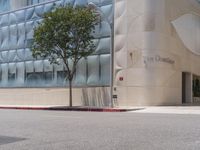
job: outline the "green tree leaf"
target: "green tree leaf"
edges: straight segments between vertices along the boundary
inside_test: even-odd
[[[66,77],[69,81],[70,85],[70,92],[72,88],[72,82],[76,69],[77,63],[78,65],[79,60],[90,55],[94,52],[95,48],[93,41],[94,38],[92,32],[94,32],[95,26],[98,22],[97,16],[94,11],[86,7],[82,6],[77,6],[74,8],[70,5],[66,5],[68,6],[64,6],[56,8],[51,12],[45,13],[43,16],[44,20],[34,30],[34,37],[33,42],[31,47],[33,56],[35,58],[48,58],[51,64],[58,64],[62,62],[66,68]],[[72,97],[70,97],[70,106],[72,106]],[[69,63],[70,60],[73,63]]]

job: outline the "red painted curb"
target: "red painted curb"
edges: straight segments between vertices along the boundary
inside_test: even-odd
[[[87,108],[81,107],[71,107],[73,108],[67,107],[14,107],[16,106],[12,107],[6,107],[0,106],[0,109],[11,109],[26,110],[46,110],[61,111],[82,111],[97,112],[124,112],[138,110],[140,109],[122,109],[118,108],[120,109],[112,108],[89,108],[85,107]]]
[[[0,109],[14,109],[27,110],[47,110],[50,108],[43,107],[45,108],[41,107],[4,107],[0,106]]]

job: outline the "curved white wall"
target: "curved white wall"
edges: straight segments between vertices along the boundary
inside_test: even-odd
[[[189,51],[179,37],[174,27],[171,22],[183,15],[191,11],[200,14],[200,5],[194,0],[116,0],[115,9],[115,64],[114,68],[115,74],[115,85],[117,89],[115,92],[118,96],[119,105],[170,105],[181,104],[182,100],[182,71],[200,74],[200,69],[197,63],[200,63],[200,57]],[[124,81],[119,81],[120,77],[123,77]]]
[[[200,55],[200,16],[195,14],[189,13],[187,14],[185,14],[176,19],[177,20],[172,21],[172,23],[174,26],[179,36],[183,43],[187,48],[193,52],[198,55]]]

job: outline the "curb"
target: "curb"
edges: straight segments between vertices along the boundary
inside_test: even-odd
[[[0,109],[10,109],[25,110],[44,110],[59,111],[78,111],[93,112],[123,112],[134,111],[144,109],[142,108],[132,108],[128,109],[122,108],[102,108],[86,107],[24,107],[18,106],[20,107],[15,106],[11,107],[6,106],[4,107],[5,106],[0,106]]]
[[[140,110],[140,108],[131,109],[119,108],[101,108],[85,107],[75,107],[71,108],[67,107],[59,108],[54,107],[56,108],[49,108],[49,110],[53,110],[57,111],[55,110],[71,111],[81,111],[96,112],[124,112],[133,111]]]
[[[13,109],[26,110],[49,110],[49,108],[47,107],[24,107],[18,106],[20,107],[16,106],[11,107],[13,106],[10,107],[6,106],[0,106],[0,109]]]

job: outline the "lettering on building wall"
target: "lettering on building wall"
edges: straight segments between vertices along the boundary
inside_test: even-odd
[[[156,56],[143,56],[144,63],[146,64],[157,63],[162,63],[160,62],[165,63],[172,65],[176,64],[175,63],[175,60],[171,59],[173,58],[167,57],[163,57],[159,55],[154,55]]]

